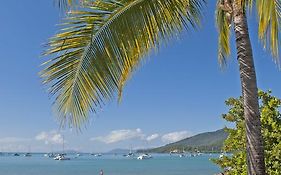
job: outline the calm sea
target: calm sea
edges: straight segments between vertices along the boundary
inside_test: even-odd
[[[104,155],[100,157],[96,157],[86,154],[75,158],[75,155],[66,155],[71,158],[71,160],[63,161],[56,161],[50,158],[44,157],[43,154],[33,154],[32,157],[22,157],[24,156],[15,157],[11,155],[0,156],[0,175],[99,175],[99,171],[103,169],[105,175],[213,175],[221,170],[208,159],[218,157],[218,155],[202,155],[195,157],[184,157],[165,155],[154,154],[152,159],[144,160],[138,160],[135,158],[127,158],[120,155]]]

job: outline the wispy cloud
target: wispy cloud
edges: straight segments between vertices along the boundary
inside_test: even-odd
[[[89,139],[92,141],[98,141],[103,142],[107,144],[110,144],[118,142],[127,140],[139,138],[142,139],[146,136],[142,133],[142,130],[138,128],[138,129],[131,130],[129,129],[117,130],[111,131],[108,135],[104,136],[96,137]]]
[[[44,141],[45,144],[62,144],[63,142],[63,138],[61,134],[56,131],[53,131],[47,132],[44,131],[40,133],[34,138],[39,141]]]
[[[181,131],[177,132],[174,132],[168,133],[162,136],[162,138],[161,138],[164,143],[169,143],[178,141],[186,138],[192,136],[192,134],[190,132],[186,131]]]
[[[150,142],[151,141],[155,140],[155,139],[159,138],[159,134],[153,134],[151,135],[147,137],[146,136],[146,141]]]

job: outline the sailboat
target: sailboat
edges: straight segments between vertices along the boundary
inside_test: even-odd
[[[54,159],[55,160],[70,160],[70,158],[64,156],[66,155],[64,152],[64,135],[63,137],[63,153],[58,154]]]
[[[23,155],[26,157],[31,157],[32,156],[30,152],[30,145],[28,148],[28,152]]]
[[[122,156],[127,157],[133,157],[134,155],[134,153],[132,151],[132,147],[130,147],[130,150],[128,154],[125,154]]]
[[[186,153],[183,147],[182,153],[179,154],[179,157],[186,157]]]

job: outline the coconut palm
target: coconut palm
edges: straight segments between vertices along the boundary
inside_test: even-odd
[[[200,25],[201,11],[205,0],[83,0],[83,5],[69,12],[64,22],[62,31],[49,40],[49,46],[44,55],[54,55],[52,59],[44,63],[45,67],[41,74],[45,83],[50,85],[50,93],[55,96],[55,108],[62,124],[68,124],[79,128],[82,124],[88,120],[89,112],[98,110],[105,102],[114,98],[118,91],[118,97],[122,97],[122,90],[126,82],[148,54],[153,50],[157,51],[161,43],[167,43],[172,36],[176,36],[184,29],[196,28]],[[260,127],[256,77],[246,18],[246,9],[256,3],[259,22],[259,36],[265,47],[270,49],[277,61],[278,55],[280,24],[280,0],[218,0],[217,23],[219,30],[219,61],[221,65],[225,64],[226,60],[230,53],[230,46],[229,42],[232,22],[234,27],[240,71],[247,129],[248,170],[251,175],[255,174],[260,175],[265,174],[264,160]],[[77,1],[65,0],[60,0],[61,5],[70,5]]]
[[[241,81],[244,106],[244,112],[246,129],[247,151],[247,165],[249,175],[265,175],[265,170],[263,141],[261,133],[261,127],[258,97],[258,93],[255,69],[252,51],[251,42],[249,36],[246,9],[252,7],[254,2],[256,3],[258,20],[259,26],[258,30],[259,38],[263,43],[265,48],[269,48],[276,62],[278,62],[278,47],[280,44],[279,36],[281,29],[281,0],[275,0],[219,0],[216,16],[218,29],[219,29],[219,63],[224,64],[230,53],[230,45],[229,43],[230,39],[231,27],[232,23],[235,34],[237,57],[240,70],[240,77]]]

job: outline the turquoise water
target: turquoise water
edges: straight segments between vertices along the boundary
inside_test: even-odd
[[[86,154],[76,158],[75,155],[67,155],[72,159],[67,161],[56,161],[50,158],[44,157],[43,154],[33,154],[33,157],[23,157],[22,155],[18,157],[11,156],[0,156],[0,174],[7,175],[99,175],[100,168],[104,170],[104,175],[212,175],[219,172],[219,168],[208,159],[218,157],[218,155],[203,155],[195,157],[182,157],[166,155],[153,155],[153,158],[148,160],[138,160],[135,158],[126,158],[121,155],[104,155],[101,157],[96,157]]]

